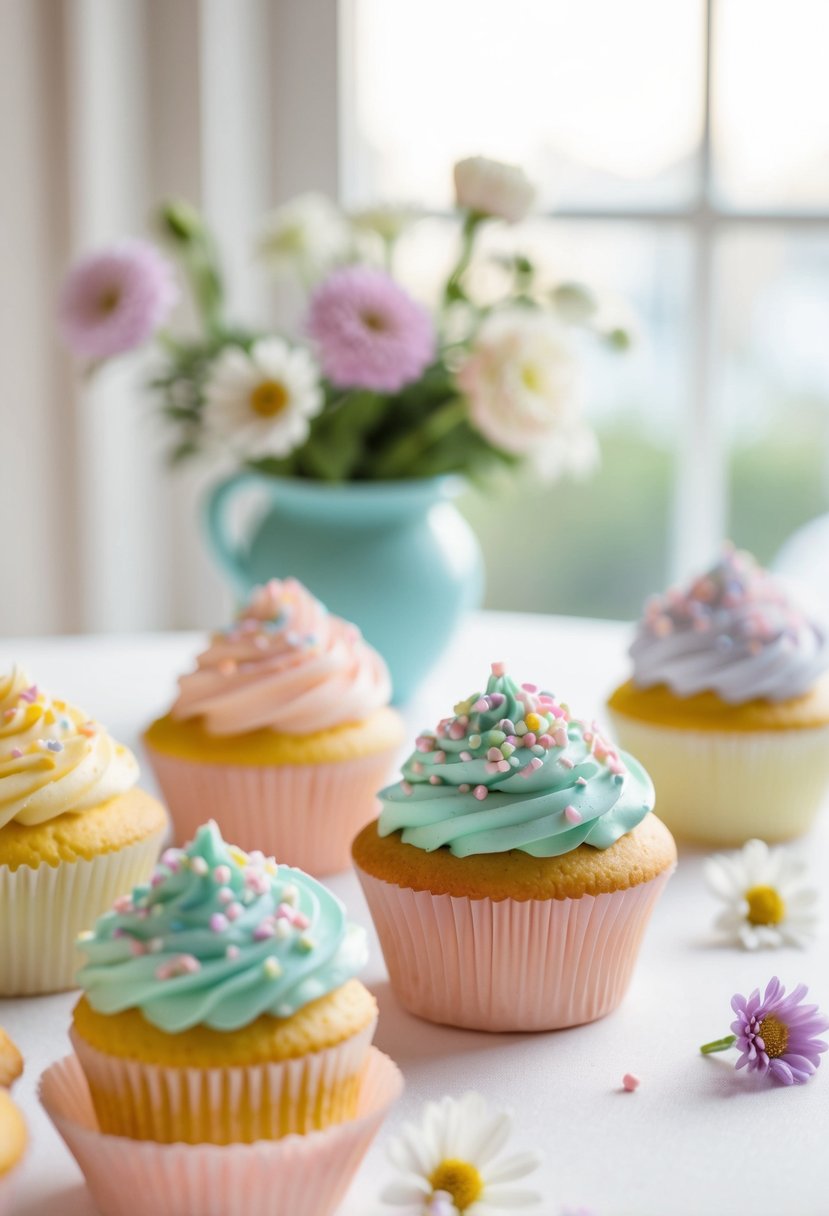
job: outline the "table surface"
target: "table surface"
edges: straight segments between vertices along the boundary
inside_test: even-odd
[[[629,994],[618,1012],[590,1026],[540,1035],[488,1035],[432,1026],[405,1013],[395,1002],[359,885],[350,871],[329,881],[356,919],[370,930],[371,958],[365,979],[378,998],[381,1011],[376,1044],[401,1065],[407,1088],[356,1178],[339,1216],[379,1216],[378,1189],[392,1175],[382,1148],[386,1136],[403,1118],[415,1118],[424,1100],[474,1089],[516,1113],[515,1147],[535,1147],[545,1155],[537,1184],[544,1193],[543,1216],[557,1216],[562,1208],[584,1206],[600,1216],[819,1216],[829,1213],[829,1094],[826,1068],[806,1087],[774,1088],[733,1070],[734,1055],[701,1058],[698,1045],[728,1032],[730,995],[762,985],[775,973],[788,985],[804,980],[823,1008],[829,1007],[829,961],[824,930],[813,947],[752,954],[717,944],[710,928],[717,909],[701,878],[701,854],[686,851],[650,926]],[[481,686],[491,660],[505,659],[517,678],[540,683],[568,701],[578,715],[601,716],[602,699],[625,671],[625,625],[527,615],[482,613],[472,619],[407,714],[412,730],[432,726],[460,697]],[[192,633],[115,637],[18,639],[0,644],[0,668],[20,661],[41,684],[83,705],[118,737],[136,746],[141,727],[170,703],[177,673],[187,669],[202,640]],[[35,1099],[41,1069],[68,1051],[67,1030],[73,994],[42,998],[0,1001],[0,1020],[25,1052],[26,1073],[15,1092],[28,1118],[33,1143],[22,1174],[16,1216],[92,1216],[94,1209],[75,1163]],[[826,821],[800,846],[816,871],[829,842]],[[642,1078],[636,1093],[621,1092],[621,1076],[630,1070]]]

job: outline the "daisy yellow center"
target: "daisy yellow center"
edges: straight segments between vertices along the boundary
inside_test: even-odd
[[[748,906],[747,920],[754,925],[775,925],[780,923],[785,919],[786,905],[778,891],[772,887],[759,885],[751,888],[745,894],[745,899]]]
[[[773,1015],[769,1015],[760,1022],[758,1029],[759,1036],[763,1039],[765,1053],[770,1059],[779,1057],[785,1052],[788,1045],[789,1035],[788,1027]]]
[[[289,394],[284,385],[278,381],[266,380],[257,385],[250,394],[250,408],[259,416],[265,418],[273,418],[284,410],[289,400]]]
[[[474,1204],[483,1193],[484,1185],[479,1171],[473,1164],[457,1159],[448,1158],[442,1161],[431,1174],[429,1182],[434,1192],[442,1191],[451,1196],[454,1205],[460,1212],[464,1212]]]

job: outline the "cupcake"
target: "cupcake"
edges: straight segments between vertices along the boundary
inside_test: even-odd
[[[23,1061],[19,1050],[3,1029],[0,1026],[0,1089],[9,1089],[23,1072]]]
[[[655,781],[662,818],[679,836],[704,844],[737,845],[753,837],[778,842],[807,832],[829,785],[829,632],[825,623],[798,603],[793,593],[748,554],[728,546],[715,566],[683,590],[674,589],[649,601],[631,648],[633,676],[610,695],[609,708],[620,742],[641,757]]]
[[[404,734],[399,715],[389,707],[390,679],[384,660],[363,640],[358,628],[331,614],[296,580],[288,579],[260,587],[231,629],[213,636],[195,671],[181,678],[179,695],[169,714],[153,723],[144,737],[147,749],[172,814],[178,841],[190,839],[199,824],[211,817],[244,849],[258,847],[313,874],[322,875],[347,868],[352,836],[377,813],[376,791],[388,775]]]
[[[83,994],[74,1011],[71,1035],[102,1132],[160,1143],[250,1143],[323,1128],[351,1119],[356,1112],[361,1077],[377,1018],[376,1001],[355,977],[368,955],[364,930],[348,923],[338,898],[306,874],[225,844],[216,824],[207,824],[184,850],[167,849],[150,883],[119,899],[80,943],[89,960],[78,975]]]
[[[0,996],[30,995],[72,988],[78,961],[74,939],[123,891],[148,877],[159,854],[167,820],[161,804],[135,786],[139,770],[134,756],[81,710],[40,690],[19,668],[0,678]]]
[[[23,1071],[23,1062],[19,1050],[0,1027],[0,1216],[5,1216],[12,1211],[13,1190],[15,1181],[14,1174],[26,1150],[28,1139],[26,1125],[22,1114],[7,1091]]]
[[[549,1030],[589,1022],[612,1011],[625,995],[646,923],[676,863],[676,850],[670,833],[652,813],[653,785],[639,762],[615,750],[596,729],[572,718],[567,707],[529,683],[519,687],[495,663],[485,691],[458,704],[453,715],[419,737],[399,783],[381,792],[381,816],[357,837],[352,852],[382,946],[394,991],[407,1010],[432,1021],[487,1031]]]

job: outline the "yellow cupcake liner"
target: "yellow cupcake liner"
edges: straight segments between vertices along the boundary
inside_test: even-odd
[[[319,764],[239,765],[201,763],[172,756],[147,746],[148,754],[173,820],[177,842],[182,844],[193,838],[198,827],[211,818],[217,822],[225,838],[247,851],[256,849],[318,877],[346,870],[351,864],[350,851],[353,839],[378,813],[377,791],[383,786],[394,764],[397,748],[364,756]]]
[[[99,916],[110,909],[116,898],[149,879],[157,860],[165,834],[161,832],[118,850],[56,865],[22,866],[15,870],[0,865],[0,997],[38,995],[76,988],[75,975],[84,960],[76,947],[76,939],[81,932],[91,927]]]
[[[276,1063],[220,1068],[169,1067],[116,1057],[93,1048],[74,1030],[69,1033],[87,1080],[99,1128],[104,1133],[160,1143],[215,1144],[251,1143],[319,1130],[353,1118],[357,1108],[360,1080],[377,1020],[336,1046],[296,1059]]]
[[[371,1047],[359,1079],[359,1093],[353,1119],[307,1135],[290,1135],[277,1141],[227,1145],[160,1144],[101,1134],[80,1065],[75,1057],[68,1057],[47,1068],[40,1081],[40,1099],[47,1113],[77,1161],[101,1216],[228,1216],[243,1210],[246,1216],[273,1216],[280,1212],[296,1216],[331,1216],[338,1208],[360,1164],[390,1108],[403,1091],[402,1075],[390,1059]]]
[[[699,731],[657,726],[609,710],[617,738],[624,749],[637,757],[652,776],[656,792],[656,811],[674,834],[690,842],[720,846],[737,846],[754,837],[770,842],[785,841],[808,832],[829,789],[829,726],[764,732],[733,732]]]

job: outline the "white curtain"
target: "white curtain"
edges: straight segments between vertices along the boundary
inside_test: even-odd
[[[0,0],[0,370],[0,502],[3,522],[0,585],[0,635],[162,628],[216,623],[228,611],[228,596],[205,553],[197,520],[199,496],[217,470],[172,474],[163,465],[164,433],[140,387],[147,373],[146,357],[125,360],[84,385],[56,339],[54,316],[58,285],[69,261],[86,250],[126,235],[148,234],[154,205],[163,196],[180,195],[200,204],[220,237],[233,307],[239,318],[267,323],[279,317],[278,303],[257,277],[250,253],[255,221],[268,207],[302,189],[337,191],[339,174],[338,93],[338,8],[336,0]]]

